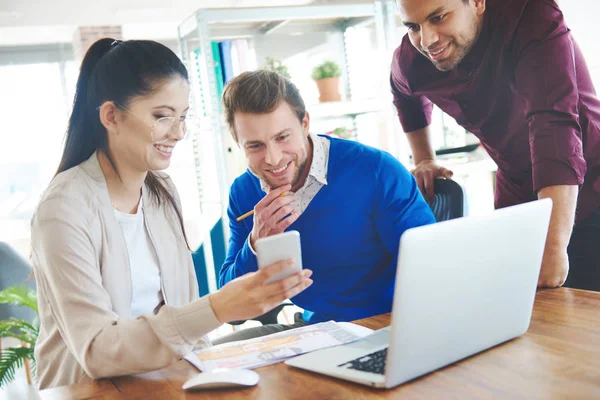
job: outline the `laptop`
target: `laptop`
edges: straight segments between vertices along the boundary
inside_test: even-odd
[[[402,236],[400,241],[391,325],[355,342],[306,354],[286,361],[291,366],[378,388],[391,388],[524,334],[529,327],[552,206],[550,198],[493,211],[490,215],[461,218],[408,230]]]

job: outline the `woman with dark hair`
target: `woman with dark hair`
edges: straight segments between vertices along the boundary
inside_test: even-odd
[[[32,223],[32,257],[38,292],[40,332],[35,351],[40,389],[72,384],[92,379],[139,373],[163,368],[195,348],[211,345],[206,334],[226,322],[255,317],[273,308],[285,299],[293,297],[311,284],[310,271],[306,270],[276,283],[266,284],[267,279],[288,266],[283,262],[232,281],[215,293],[199,298],[197,282],[184,228],[179,199],[174,185],[165,173],[155,172],[168,168],[173,149],[191,128],[187,120],[189,87],[187,71],[177,56],[165,46],[151,41],[118,41],[103,38],[91,46],[82,62],[63,155],[56,175],[42,197]]]

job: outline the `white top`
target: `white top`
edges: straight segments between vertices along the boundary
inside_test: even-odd
[[[122,212],[115,209],[114,212],[122,230],[126,244],[129,260],[131,275],[132,288],[131,311],[132,317],[135,318],[144,314],[152,314],[154,310],[162,300],[160,274],[157,255],[145,226],[142,200],[140,199],[136,215]]]
[[[127,243],[111,203],[104,175],[95,152],[90,158],[79,165],[56,175],[43,194],[31,222],[32,265],[38,282],[39,312],[43,316],[35,350],[37,372],[36,379],[40,389],[94,381],[85,371],[99,377],[120,376],[163,369],[173,363],[174,355],[185,355],[200,347],[211,346],[207,334],[222,325],[213,313],[209,296],[199,297],[193,261],[181,232],[176,226],[178,218],[175,208],[152,201],[152,194],[147,184],[142,185],[144,221],[157,253],[160,269],[161,290],[166,302],[158,313],[149,318],[131,319],[132,285],[128,275],[123,280],[123,274],[129,274]],[[169,176],[163,172],[156,172],[164,186],[174,198],[176,206],[181,207],[176,188]],[[140,351],[144,343],[153,343],[152,351]],[[163,260],[170,265],[163,268]]]

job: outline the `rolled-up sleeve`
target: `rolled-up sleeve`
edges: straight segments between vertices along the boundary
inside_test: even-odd
[[[398,90],[392,75],[390,80],[393,97],[393,103],[396,108],[400,122],[403,128],[404,132],[410,132],[427,127],[431,122],[431,116],[433,107],[433,103],[423,96],[409,96]]]
[[[525,107],[525,115],[528,122],[532,169],[533,188],[536,192],[545,187],[557,185],[582,185],[586,170],[586,163],[583,156],[581,127],[579,123],[577,72],[575,60],[575,44],[564,21],[562,13],[553,5],[543,1],[533,1],[525,8],[519,27],[515,33],[514,54],[516,62],[515,79],[515,88],[524,99]]]

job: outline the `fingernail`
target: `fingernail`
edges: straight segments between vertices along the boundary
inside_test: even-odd
[[[287,262],[288,265],[293,265],[294,263],[295,262],[291,259],[288,259]]]
[[[313,273],[313,271],[309,270],[304,270],[303,272],[305,277],[307,277],[307,278],[311,276]]]

